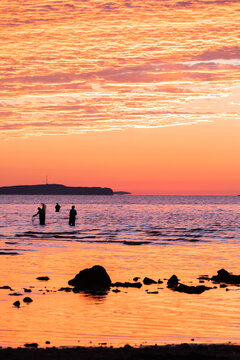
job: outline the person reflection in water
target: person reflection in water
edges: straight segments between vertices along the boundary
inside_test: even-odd
[[[42,204],[42,207],[38,207],[38,212],[32,216],[33,218],[37,216],[38,214],[39,216],[40,225],[45,225],[45,220],[46,210],[46,206],[43,202]]]
[[[77,213],[76,209],[75,211],[75,206],[72,206],[72,207],[69,213],[69,225],[71,226],[75,226],[75,221]]]
[[[56,202],[55,211],[58,212],[59,212],[61,207],[58,202],[57,204]]]

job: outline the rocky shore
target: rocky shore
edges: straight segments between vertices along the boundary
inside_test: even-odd
[[[14,348],[0,348],[0,359],[5,360],[33,360],[31,359],[38,360],[48,359],[55,360],[63,360],[67,359],[76,360],[104,360],[102,359],[111,360],[138,360],[150,359],[169,360],[194,359],[195,360],[210,360],[240,359],[240,346],[229,344],[214,344],[210,345],[200,344],[182,344],[178,345],[151,346],[135,348],[128,345],[120,348],[102,347],[84,347],[62,348],[57,348],[53,347],[49,348],[30,348],[32,347],[12,349]]]
[[[235,275],[224,269],[217,270],[217,275],[212,276],[206,275],[201,275],[194,281],[199,281],[201,285],[188,285],[181,283],[177,276],[173,274],[170,278],[158,279],[152,279],[145,276],[142,280],[139,276],[132,278],[131,282],[127,281],[123,282],[113,282],[104,267],[95,264],[93,267],[83,269],[72,278],[68,280],[68,287],[54,288],[44,285],[51,279],[47,276],[38,276],[34,279],[43,284],[40,289],[33,285],[22,288],[20,292],[8,285],[0,286],[0,289],[10,291],[9,295],[11,296],[12,308],[18,309],[21,308],[25,309],[28,305],[38,299],[36,293],[42,294],[58,292],[91,294],[94,296],[105,296],[111,292],[117,293],[122,292],[123,294],[127,293],[126,288],[133,288],[142,289],[148,294],[159,294],[159,289],[167,288],[172,292],[181,292],[189,294],[196,294],[197,297],[205,291],[218,288],[222,291],[231,291],[228,287],[230,285],[238,289],[240,285],[240,275]],[[68,359],[133,359],[240,359],[240,345],[235,345],[227,340],[225,344],[198,344],[190,337],[189,339],[190,343],[186,343],[179,345],[162,345],[133,347],[129,345],[119,348],[112,348],[109,343],[98,343],[99,347],[52,347],[52,341],[45,341],[46,346],[42,343],[22,343],[20,348],[0,348],[0,359],[12,359],[16,360],[27,359]],[[209,286],[202,285],[204,282],[208,282]],[[18,297],[19,300],[14,301],[14,297]],[[30,297],[24,294],[29,293]]]

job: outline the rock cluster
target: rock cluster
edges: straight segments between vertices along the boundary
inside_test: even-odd
[[[234,275],[230,273],[226,270],[225,269],[221,269],[217,271],[217,275],[213,276],[212,276],[211,280],[219,282],[221,282],[229,284],[240,284],[240,275]]]

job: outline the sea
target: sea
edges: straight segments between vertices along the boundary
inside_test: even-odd
[[[240,286],[223,287],[208,280],[202,281],[199,276],[214,276],[221,267],[235,274],[240,274],[239,246],[240,238],[240,196],[150,196],[130,195],[98,196],[66,196],[0,195],[0,256],[1,262],[0,297],[1,314],[0,325],[0,346],[23,346],[27,343],[38,343],[40,347],[53,346],[108,346],[169,344],[186,342],[209,343],[240,343],[240,314],[239,310]],[[133,282],[135,277],[143,284],[141,288],[120,288],[118,293],[112,288],[104,294],[77,293],[61,291],[78,272],[94,265],[104,266],[112,281]],[[177,293],[167,287],[167,280],[174,274],[186,285],[204,285],[211,288],[201,294]],[[42,203],[46,204],[46,226],[40,226],[38,216],[31,218]],[[69,212],[72,205],[77,209],[77,216],[75,228],[68,225]],[[143,285],[144,277],[149,277],[158,283],[151,285]],[[38,276],[49,276],[49,281],[39,281]],[[57,201],[61,206],[60,213],[54,212]],[[22,300],[29,295],[33,301],[27,304]],[[19,308],[13,305],[16,300],[20,301]],[[1,288],[8,285],[11,289]]]

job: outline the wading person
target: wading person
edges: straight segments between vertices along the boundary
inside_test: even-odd
[[[56,202],[55,211],[58,212],[59,212],[61,207],[58,202],[57,204]]]
[[[75,211],[75,206],[72,206],[72,207],[69,213],[69,225],[71,226],[75,226],[75,221],[77,213],[76,209]]]
[[[42,207],[38,207],[38,212],[32,216],[32,218],[37,217],[35,216],[39,215],[39,219],[40,225],[45,225],[45,220],[46,208],[45,204],[42,204]]]

